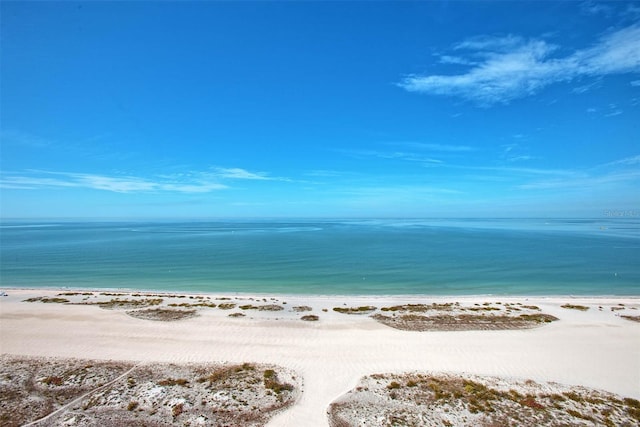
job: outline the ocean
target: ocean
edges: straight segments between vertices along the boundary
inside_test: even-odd
[[[640,296],[640,218],[565,219],[292,220],[140,221],[89,222],[53,221],[3,221],[0,225],[0,287],[126,289],[186,292],[351,295],[592,295]]]

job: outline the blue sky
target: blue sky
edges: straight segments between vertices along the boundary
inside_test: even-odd
[[[611,211],[640,216],[640,2],[537,2],[1,2],[0,214],[3,218],[48,217],[522,217],[555,216],[602,217]]]

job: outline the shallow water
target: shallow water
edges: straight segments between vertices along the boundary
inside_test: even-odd
[[[640,295],[640,220],[606,218],[597,220],[538,219],[394,220],[290,220],[256,221],[125,222],[5,221],[0,226],[0,282],[2,287],[78,287],[147,289],[172,291],[327,294],[540,295]]]

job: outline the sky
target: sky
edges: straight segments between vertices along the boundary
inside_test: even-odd
[[[289,2],[0,2],[0,218],[215,218],[286,217],[640,217],[640,2],[475,2],[453,1],[409,2]]]

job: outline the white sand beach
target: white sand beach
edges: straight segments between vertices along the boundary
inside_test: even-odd
[[[0,352],[12,355],[63,357],[142,362],[250,362],[276,364],[295,370],[303,379],[303,394],[295,405],[271,420],[269,426],[319,426],[327,424],[326,411],[331,402],[355,386],[361,377],[369,374],[414,371],[478,374],[591,387],[633,398],[640,398],[640,324],[621,316],[640,316],[640,298],[504,297],[438,297],[268,296],[224,295],[231,300],[221,300],[222,295],[206,295],[205,301],[259,304],[274,302],[285,308],[274,312],[245,310],[246,317],[229,318],[229,311],[216,308],[197,309],[199,316],[174,322],[164,322],[133,318],[123,310],[108,310],[89,305],[52,304],[23,302],[27,298],[58,295],[61,291],[45,290],[8,289],[8,296],[0,298]],[[521,330],[449,331],[418,332],[397,330],[379,323],[366,315],[349,315],[333,311],[333,307],[355,307],[365,305],[380,307],[397,304],[458,302],[469,305],[497,302],[538,306],[543,313],[555,316],[560,320],[534,328]],[[567,303],[590,307],[585,311],[561,308]],[[319,321],[306,322],[299,319],[304,314],[318,315]],[[166,297],[164,301],[200,301],[192,299]],[[311,309],[300,313],[291,308],[307,305]],[[87,301],[98,298],[85,296]]]

